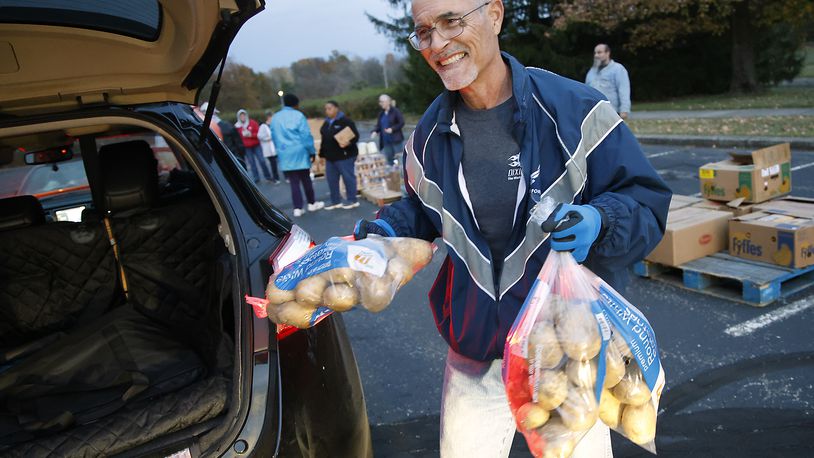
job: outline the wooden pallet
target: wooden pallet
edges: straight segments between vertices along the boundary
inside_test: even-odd
[[[384,190],[378,187],[362,190],[362,195],[365,199],[378,206],[381,207],[388,203],[401,199],[402,193],[390,190]]]
[[[637,275],[662,281],[714,296],[737,301],[760,307],[808,287],[814,285],[814,266],[798,269],[788,268],[777,265],[747,260],[731,256],[725,252],[720,252],[713,255],[691,261],[675,267],[644,261],[634,264],[634,271]]]

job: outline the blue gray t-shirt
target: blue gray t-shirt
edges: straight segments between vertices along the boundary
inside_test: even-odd
[[[472,110],[459,97],[456,109],[456,122],[460,130],[463,143],[462,169],[473,210],[481,233],[488,243],[492,256],[495,275],[499,278],[507,245],[512,231],[515,206],[519,182],[523,178],[519,159],[520,149],[512,134],[515,99],[513,97],[493,108],[485,110]]]

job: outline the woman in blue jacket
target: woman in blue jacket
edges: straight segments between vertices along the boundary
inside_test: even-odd
[[[293,94],[285,94],[283,98],[284,106],[279,112],[272,117],[271,124],[272,140],[277,149],[278,159],[278,166],[288,180],[290,185],[294,210],[293,215],[297,218],[305,213],[300,186],[304,188],[307,201],[307,211],[316,211],[324,207],[324,202],[316,201],[310,174],[310,168],[315,158],[314,140],[305,117],[298,109],[299,99]]]

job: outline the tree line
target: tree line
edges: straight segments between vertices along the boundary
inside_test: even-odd
[[[541,67],[582,82],[592,62],[594,46],[599,42],[610,44],[613,59],[625,65],[630,74],[633,99],[652,100],[685,95],[731,92],[753,92],[795,77],[802,70],[805,40],[811,37],[814,26],[814,1],[804,0],[504,0],[505,14],[501,36],[501,47],[529,66]],[[384,19],[368,16],[377,29],[388,36],[407,53],[404,82],[394,92],[412,111],[421,112],[442,89],[440,82],[418,53],[411,49],[405,38],[413,29],[409,0],[382,0],[404,12],[400,17]]]
[[[227,117],[232,116],[240,107],[254,112],[270,108],[278,109],[280,105],[278,91],[293,92],[303,101],[327,98],[350,91],[373,87],[382,87],[402,83],[404,76],[403,67],[404,59],[389,54],[382,60],[375,58],[350,57],[334,50],[328,58],[318,57],[303,58],[293,63],[288,67],[277,67],[265,72],[258,72],[243,64],[233,61],[226,62],[221,79],[221,87],[216,106]],[[214,77],[202,91],[200,98],[203,103],[209,96]]]

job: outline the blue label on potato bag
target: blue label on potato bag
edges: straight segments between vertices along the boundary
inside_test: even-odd
[[[605,315],[627,344],[631,352],[641,369],[645,381],[650,391],[654,391],[661,368],[659,354],[654,331],[644,316],[634,307],[603,283],[598,286],[600,297],[600,301]]]
[[[282,290],[293,290],[300,281],[304,279],[332,269],[348,267],[354,270],[370,273],[377,276],[382,276],[386,270],[387,258],[382,248],[381,242],[370,239],[366,239],[350,242],[337,237],[332,237],[322,244],[318,245],[308,252],[304,256],[281,270],[274,283],[276,287]]]

